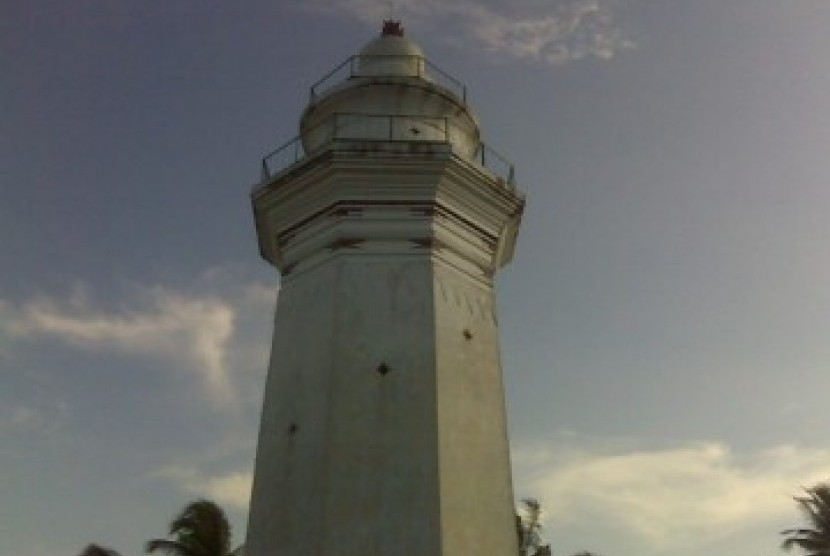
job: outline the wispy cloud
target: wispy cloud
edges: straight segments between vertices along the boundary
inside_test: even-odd
[[[743,531],[750,526],[787,517],[794,512],[790,496],[802,485],[812,485],[830,477],[830,450],[812,450],[783,445],[741,457],[722,443],[702,443],[661,450],[605,450],[580,446],[580,438],[573,439],[544,449],[519,449],[514,452],[514,459],[522,484],[545,503],[548,524],[555,530],[568,530],[580,523],[600,524],[624,533],[640,545],[640,551],[661,553],[682,548],[690,550]]]
[[[214,500],[221,505],[241,510],[247,510],[250,496],[252,481],[252,473],[248,471],[234,471],[212,475],[201,472],[197,468],[188,466],[168,466],[154,473],[154,477],[168,480],[185,493]]]
[[[60,400],[52,400],[49,404],[44,403],[0,400],[0,437],[3,433],[10,432],[30,435],[34,433],[52,434],[60,430],[68,410],[68,405]]]
[[[447,2],[440,0],[343,0],[333,3],[316,0],[309,5],[322,13],[344,13],[376,26],[382,19],[391,17],[414,23],[423,28],[441,28],[445,37],[452,37],[473,48],[520,58],[530,58],[553,64],[559,64],[591,57],[606,60],[613,58],[618,52],[636,47],[633,34],[622,20],[625,3],[621,0],[562,0],[554,2],[505,2],[498,5],[470,0]]]
[[[230,361],[246,357],[234,352],[233,340],[240,327],[240,320],[250,320],[253,312],[257,317],[271,313],[276,289],[258,284],[249,284],[232,292],[200,291],[184,293],[159,286],[137,288],[129,305],[116,308],[103,307],[95,302],[84,288],[79,287],[65,298],[42,295],[15,305],[7,301],[0,304],[0,339],[8,348],[13,342],[55,340],[76,348],[88,351],[106,351],[159,359],[176,363],[175,367],[195,373],[211,401],[218,406],[227,406],[233,402],[236,394],[231,380]],[[264,362],[265,347],[255,351]],[[237,341],[238,347],[245,341]]]

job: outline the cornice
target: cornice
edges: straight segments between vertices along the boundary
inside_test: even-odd
[[[320,253],[338,251],[366,255],[415,255],[426,252],[488,279],[510,259],[524,204],[523,196],[480,166],[455,154],[445,143],[425,144],[421,141],[414,150],[404,145],[382,143],[387,149],[363,150],[352,144],[327,149],[288,169],[254,190],[252,198],[261,254],[286,276],[305,267],[304,261],[318,260]]]

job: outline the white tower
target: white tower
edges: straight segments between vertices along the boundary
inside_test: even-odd
[[[477,120],[466,103],[465,87],[426,61],[420,49],[405,37],[397,22],[385,22],[383,34],[311,89],[311,100],[301,119],[301,136],[263,161],[263,182],[251,193],[261,253],[282,275],[256,461],[246,551],[251,556],[516,556],[517,546],[493,282],[494,272],[511,260],[524,200],[512,185],[512,168],[480,142]],[[295,160],[275,171],[275,160],[287,154]]]

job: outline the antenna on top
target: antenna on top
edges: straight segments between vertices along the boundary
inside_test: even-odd
[[[400,20],[390,20],[384,20],[382,30],[381,36],[393,36],[404,37],[404,29],[401,24]]]

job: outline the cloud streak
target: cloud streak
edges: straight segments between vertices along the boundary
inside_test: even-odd
[[[380,20],[392,17],[414,22],[423,27],[439,27],[446,30],[444,36],[460,39],[463,44],[516,58],[528,58],[556,65],[587,58],[609,60],[621,51],[634,48],[636,43],[621,21],[622,3],[618,0],[563,0],[556,2],[529,2],[505,4],[498,6],[470,0],[447,2],[436,0],[401,0],[394,2],[375,0],[344,0],[335,4],[317,1],[310,6],[321,13],[331,13],[331,8],[376,26]]]
[[[741,457],[724,444],[713,442],[689,445],[663,450],[619,450],[608,451],[579,447],[577,439],[549,449],[535,450],[521,449],[514,452],[514,460],[521,476],[529,491],[540,498],[547,510],[547,523],[554,530],[571,530],[578,524],[604,524],[634,541],[640,551],[659,553],[704,546],[735,534],[759,523],[783,519],[786,523],[794,512],[791,497],[801,485],[810,485],[830,478],[830,451],[801,449],[791,446],[780,446]]]
[[[162,287],[142,288],[130,307],[115,309],[98,307],[81,287],[66,299],[40,296],[16,305],[6,301],[0,304],[0,334],[7,351],[12,343],[35,342],[52,339],[72,347],[92,352],[107,352],[144,357],[173,362],[175,367],[195,373],[208,398],[216,407],[228,407],[234,402],[235,394],[230,370],[231,362],[244,357],[232,352],[234,344],[244,344],[235,335],[240,328],[239,320],[250,320],[250,313],[268,313],[273,305],[274,289],[253,283],[232,295],[225,292],[224,296],[214,293],[181,293]]]

